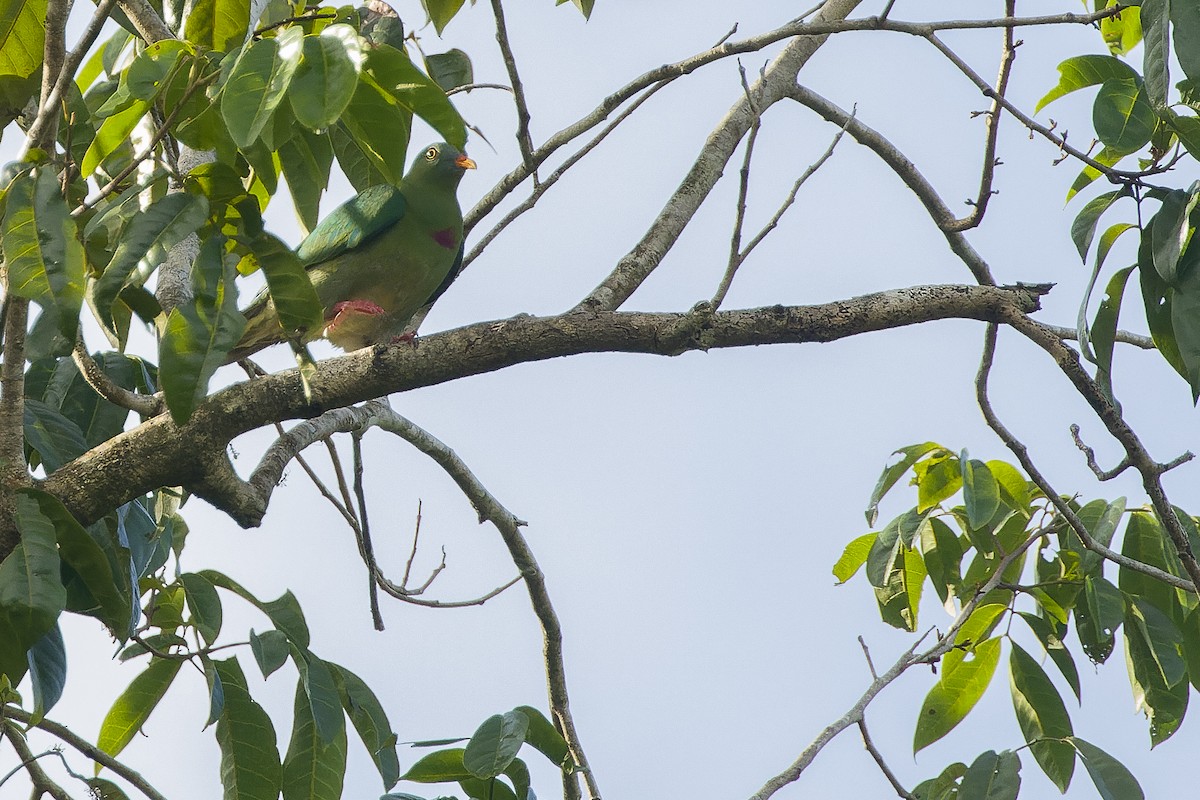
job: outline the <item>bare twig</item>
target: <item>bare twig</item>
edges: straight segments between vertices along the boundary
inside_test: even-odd
[[[1094,449],[1082,442],[1081,431],[1079,424],[1072,424],[1069,428],[1076,446],[1085,456],[1087,464],[1099,481],[1108,481],[1120,475],[1132,465],[1127,455],[1112,470],[1103,470],[1096,461]]]
[[[531,118],[525,92],[518,70],[508,34],[501,0],[492,0],[496,29],[496,38],[510,81],[517,114],[517,129],[516,136],[525,169],[534,177],[535,187],[537,183],[536,169],[537,165],[533,153],[533,145],[529,126]]]
[[[54,736],[79,752],[108,769],[129,783],[142,794],[151,800],[167,800],[136,771],[128,767],[94,745],[78,736],[65,726],[44,718],[35,723],[30,713],[11,705],[0,707],[0,718],[5,717],[39,728]]]
[[[379,607],[376,576],[379,572],[371,538],[363,478],[364,470],[361,447],[361,441],[364,430],[352,432],[352,439],[354,490],[358,505],[359,539],[364,561],[368,569],[368,587],[369,603],[374,626],[377,631],[384,631],[384,624]]]
[[[407,586],[418,550],[423,504],[421,500],[418,500],[418,507],[415,520],[412,544],[408,558],[406,562],[401,582],[401,586]]]
[[[1120,330],[1115,334],[1114,341],[1134,346],[1143,349],[1150,350],[1157,349],[1151,337]],[[1072,327],[1049,325],[1042,322],[1042,327],[1063,340],[1078,340],[1078,329]]]
[[[899,797],[909,800],[917,800],[917,798],[906,789],[886,763],[881,752],[875,746],[869,734],[866,724],[865,717],[860,717],[857,722],[863,742],[865,748],[875,761]]]
[[[986,329],[984,350],[976,380],[977,401],[988,425],[1015,455],[1025,472],[1079,538],[1086,548],[1121,566],[1147,575],[1179,589],[1195,593],[1197,584],[1166,572],[1155,567],[1130,558],[1094,540],[1081,520],[1068,503],[1053,487],[1033,462],[1026,446],[1009,431],[996,415],[987,393],[987,384],[994,357],[998,326],[990,322]],[[1047,333],[1046,337],[1059,345],[1065,353],[1072,353],[1055,338]],[[1179,522],[1172,511],[1171,520],[1179,527]],[[1160,513],[1160,518],[1165,528],[1168,524]],[[1060,354],[1052,353],[1058,361]],[[1083,372],[1076,359],[1075,364]],[[1185,555],[1181,552],[1181,561]]]
[[[492,83],[472,83],[452,88],[446,92],[446,96],[452,96],[459,93],[469,92],[475,89],[494,89],[512,92],[512,87],[504,84]]]
[[[860,634],[857,638],[860,645],[863,651],[872,679],[877,679],[878,677],[869,649],[863,637]]]
[[[55,800],[74,800],[66,790],[50,778],[37,762],[41,755],[35,755],[26,742],[21,732],[10,722],[0,722],[0,727],[21,760],[21,767],[26,771],[32,784],[32,797],[40,797],[44,794],[48,794]]]
[[[980,284],[995,285],[989,266],[958,229],[959,221],[934,188],[909,159],[884,136],[836,105],[807,87],[796,85],[791,90],[791,97],[832,123],[845,128],[856,140],[876,153],[916,195],[934,222],[943,233],[951,249],[967,267]]]

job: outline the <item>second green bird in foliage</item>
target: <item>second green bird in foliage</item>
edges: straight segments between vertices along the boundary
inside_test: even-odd
[[[415,312],[441,294],[457,274],[463,255],[463,218],[455,193],[465,170],[475,168],[475,162],[449,144],[441,143],[427,147],[415,160],[399,187],[384,185],[370,187],[326,216],[301,244],[297,250],[324,310],[324,328],[306,332],[304,342],[324,337],[346,351],[392,340],[402,334]],[[264,291],[243,312],[248,322],[240,342],[229,354],[226,363],[237,361],[286,338],[269,295]]]

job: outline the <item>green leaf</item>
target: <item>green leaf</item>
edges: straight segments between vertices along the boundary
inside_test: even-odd
[[[117,406],[102,398],[81,374],[73,359],[59,359],[44,397],[47,403],[58,408],[62,414],[79,428],[88,447],[95,447],[122,432],[129,413],[128,409]],[[99,352],[92,355],[93,361],[114,384],[131,391],[137,388],[134,363],[129,357],[117,352]]]
[[[1200,159],[1200,117],[1175,114],[1168,109],[1163,115],[1164,121],[1175,133],[1186,150],[1195,158]]]
[[[336,24],[323,29],[319,35],[304,36],[301,59],[292,80],[288,96],[297,121],[313,130],[325,129],[335,123],[341,116],[354,94],[363,58],[362,41],[350,25]]]
[[[393,95],[385,90],[368,73],[362,72],[355,93],[340,121],[353,138],[354,144],[390,184],[398,185],[404,173],[406,155],[411,129],[411,112],[402,106]]]
[[[508,778],[512,784],[514,789],[514,794],[516,798],[527,798],[530,793],[530,784],[531,780],[528,767],[522,759],[518,758],[514,758],[505,770],[504,776]]]
[[[524,742],[529,720],[521,711],[511,711],[502,715],[494,715],[483,722],[472,736],[464,752],[463,765],[475,778],[490,779],[502,775]]]
[[[112,756],[118,755],[142,727],[175,678],[182,664],[182,660],[153,658],[147,668],[134,679],[109,710],[103,721],[96,742],[100,750]]]
[[[298,647],[306,650],[310,641],[310,635],[300,606],[292,592],[288,591],[275,600],[263,602],[235,581],[222,573],[212,570],[201,570],[197,574],[205,578],[215,586],[232,592],[254,605],[266,614],[280,631],[287,635],[288,639]]]
[[[495,779],[485,780],[474,778],[466,778],[459,781],[459,785],[470,798],[477,798],[489,800],[517,800],[514,790],[501,780]]]
[[[1196,182],[1190,190],[1172,190],[1163,198],[1161,207],[1149,223],[1153,262],[1155,268],[1164,281],[1173,286],[1177,285],[1179,260],[1188,239],[1191,228],[1188,217],[1196,204],[1197,190],[1200,186],[1200,182]]]
[[[361,192],[371,186],[389,183],[388,176],[378,169],[343,124],[339,123],[329,129],[330,138],[339,165],[356,192]]]
[[[28,446],[37,452],[42,464],[48,473],[88,451],[87,443],[77,425],[50,406],[31,398],[26,398],[24,410],[24,433]]]
[[[959,789],[959,782],[967,770],[967,766],[961,762],[957,762],[948,766],[935,778],[924,781],[912,790],[912,794],[919,800],[957,800]]]
[[[41,68],[44,52],[46,0],[10,0],[0,5],[0,76],[26,77]]]
[[[962,800],[1015,800],[1018,795],[1021,781],[1019,773],[1020,763],[1018,756],[1010,751],[1004,751],[998,755],[993,751],[987,751],[979,756],[971,765],[963,776],[958,795]]]
[[[972,528],[982,528],[995,516],[1000,507],[1000,499],[999,484],[984,462],[966,458],[965,451],[960,461],[963,484],[964,502],[969,523]]]
[[[1183,373],[1191,387],[1194,401],[1200,394],[1200,271],[1192,270],[1173,290],[1170,305],[1170,320],[1172,333],[1183,368]]]
[[[332,740],[325,740],[318,732],[303,681],[297,683],[294,701],[293,730],[282,767],[282,800],[339,800],[342,794],[347,758],[347,738],[344,724]]]
[[[1158,123],[1158,118],[1139,78],[1113,78],[1102,84],[1093,107],[1093,126],[1100,141],[1114,150],[1126,153],[1136,152],[1149,142]]]
[[[287,635],[278,630],[269,630],[260,635],[251,630],[249,636],[252,653],[265,679],[285,663],[290,653]]]
[[[930,579],[942,602],[946,604],[952,594],[956,594],[962,582],[961,563],[963,556],[962,546],[957,536],[947,524],[938,518],[931,518],[928,525],[922,528],[920,546],[922,557]]]
[[[221,94],[221,111],[234,142],[241,148],[253,143],[271,120],[276,108],[285,96],[300,59],[303,33],[299,27],[291,26],[282,29],[277,37],[262,39],[253,43],[242,52],[233,66]]]
[[[914,754],[949,733],[973,708],[989,685],[998,663],[1001,643],[999,639],[989,639],[975,645],[972,658],[961,660],[952,671],[944,668],[941,677],[926,696],[917,721],[913,747]]]
[[[430,20],[434,25],[439,37],[451,19],[457,14],[464,4],[466,0],[421,0]]]
[[[918,490],[918,499],[917,508],[918,512],[924,512],[937,506],[957,493],[962,486],[962,474],[958,458],[949,452],[944,452],[916,462],[913,467],[914,477]]]
[[[465,748],[450,748],[431,753],[418,760],[400,779],[422,783],[437,783],[461,780],[473,777],[464,764]]]
[[[1154,269],[1151,260],[1148,232],[1143,232],[1142,244],[1139,250],[1138,270],[1140,286],[1148,327],[1153,341],[1157,350],[1167,363],[1186,379],[1189,374],[1176,340],[1173,323],[1173,291],[1169,285],[1164,282]]]
[[[1144,711],[1149,720],[1152,746],[1156,746],[1171,737],[1182,722],[1186,709],[1189,691],[1185,663],[1179,650],[1180,632],[1168,617],[1149,604],[1132,597],[1126,609],[1125,626],[1126,657],[1135,699],[1135,706]]]
[[[194,573],[184,573],[178,577],[184,588],[188,607],[191,614],[191,622],[207,644],[211,646],[219,634],[222,624],[223,612],[220,598],[213,584],[202,576]]]
[[[369,51],[366,64],[380,86],[391,94],[404,107],[424,120],[448,142],[461,150],[465,146],[466,130],[464,121],[443,90],[435,81],[420,71],[412,62],[406,53],[388,45],[381,45]]]
[[[1101,749],[1078,737],[1071,736],[1068,741],[1079,753],[1092,780],[1103,800],[1144,800],[1144,793],[1131,773],[1117,760]]]
[[[1088,202],[1076,217],[1072,224],[1071,231],[1071,237],[1076,246],[1082,261],[1086,262],[1088,253],[1098,225],[1100,217],[1119,199],[1129,194],[1128,190],[1122,189],[1100,195]]]
[[[205,728],[216,723],[219,719],[224,708],[224,688],[214,662],[209,656],[201,653],[200,658],[209,692],[210,705],[208,718],[205,724]]]
[[[193,0],[185,21],[184,34],[188,41],[209,49],[221,52],[226,52],[237,49],[245,39],[248,31],[251,0]]]
[[[1128,279],[1134,268],[1130,266],[1114,274],[1110,280],[1092,326],[1090,339],[1093,347],[1097,366],[1097,382],[1106,396],[1111,402],[1115,402],[1112,386],[1112,362],[1120,309]]]
[[[27,657],[34,698],[34,712],[31,724],[35,725],[43,719],[45,714],[53,708],[61,697],[66,681],[66,653],[60,628],[57,622],[28,650]]]
[[[529,706],[519,706],[513,711],[522,713],[527,717],[528,725],[525,736],[525,741],[541,753],[558,768],[571,767],[570,753],[567,742],[549,719],[538,710]]]
[[[228,353],[239,341],[246,324],[245,319],[237,308],[237,293],[234,267],[223,263],[224,239],[215,235],[204,242],[193,265],[193,299],[173,309],[168,317],[160,343],[160,377],[166,403],[176,423],[183,424],[207,395],[208,383],[214,372],[223,364]]]
[[[322,743],[327,744],[344,735],[345,727],[345,717],[341,703],[339,690],[329,666],[309,651],[293,648],[291,653],[310,704],[310,712],[313,718]]]
[[[38,168],[15,179],[8,190],[0,235],[8,276],[7,285],[12,294],[32,300],[57,316],[60,331],[68,341],[74,341],[84,292],[84,252],[75,223],[63,198],[55,172],[48,168]]]
[[[1138,562],[1151,565],[1171,574],[1179,575],[1183,573],[1182,567],[1165,531],[1154,515],[1146,512],[1136,511],[1130,514],[1122,542],[1122,554]],[[1149,603],[1168,616],[1177,624],[1182,623],[1188,609],[1180,602],[1176,589],[1155,578],[1121,566],[1118,578],[1118,587],[1128,595]]]
[[[60,578],[61,561],[56,548],[56,532],[52,521],[43,514],[33,497],[18,494],[16,498],[15,513],[17,527],[20,533],[20,542],[0,565],[0,617],[4,618],[22,654],[49,631],[65,607],[66,593]]]
[[[1116,55],[1124,55],[1141,42],[1143,34],[1142,25],[1138,7],[1122,8],[1118,15],[1106,17],[1100,21],[1100,28],[1102,36],[1110,52]],[[1117,5],[1117,0],[1109,0],[1107,8]]]
[[[923,456],[936,450],[945,450],[941,446],[931,441],[920,444],[911,445],[892,452],[894,457],[898,454],[901,458],[885,467],[872,492],[866,511],[867,524],[873,526],[877,518],[879,503],[900,477],[904,474]]]
[[[1173,2],[1169,11],[1173,30],[1173,41],[1176,57],[1185,74],[1193,81],[1200,80],[1200,6],[1185,0],[1181,2]]]
[[[1019,616],[1024,619],[1036,636],[1049,656],[1055,663],[1073,691],[1077,699],[1081,699],[1081,689],[1078,671],[1070,651],[1064,644],[1058,633],[1051,626],[1047,621],[1035,615],[1024,612],[1018,612]]]
[[[323,307],[300,260],[293,250],[274,235],[264,234],[255,241],[250,257],[263,271],[277,312],[281,327],[290,334],[297,334],[323,326]]]
[[[1058,67],[1060,75],[1059,83],[1036,104],[1035,113],[1053,101],[1080,89],[1103,83],[1111,79],[1135,78],[1137,73],[1123,61],[1111,56],[1087,55],[1074,57],[1061,62]]]
[[[184,41],[168,39],[150,45],[137,56],[124,74],[126,89],[130,97],[151,102],[157,98],[165,87],[167,78],[176,70],[181,58],[184,54],[193,52],[193,48]]]
[[[1124,618],[1124,601],[1120,591],[1104,578],[1088,575],[1084,583],[1084,602],[1075,608],[1076,628],[1084,651],[1093,662],[1102,663],[1109,657],[1115,644],[1115,633]]]
[[[1170,85],[1169,68],[1170,55],[1169,28],[1169,12],[1170,0],[1142,0],[1139,20],[1144,40],[1143,69],[1148,97],[1153,105],[1157,108],[1165,107],[1167,102],[1167,92]]]
[[[278,148],[278,153],[283,174],[287,181],[305,236],[315,227],[319,219],[319,204],[321,196],[328,184],[329,175],[334,156],[331,142],[327,135],[314,133],[302,128]]]
[[[276,800],[281,790],[282,779],[280,758],[277,750],[275,730],[267,713],[250,697],[245,677],[235,658],[214,662],[224,693],[224,706],[216,727],[216,738],[221,751],[221,779],[226,799],[232,800]]]
[[[1126,498],[1120,497],[1110,503],[1103,500],[1092,501],[1079,510],[1078,515],[1093,541],[1105,547],[1110,546],[1126,511]],[[1099,554],[1091,550],[1083,551],[1082,544],[1079,549],[1082,553],[1081,564],[1083,572],[1087,575],[1099,577],[1103,574],[1104,560]]]
[[[1180,627],[1181,633],[1180,648],[1186,664],[1190,681],[1193,687],[1200,687],[1200,606],[1189,611]]]
[[[833,573],[837,579],[839,585],[849,580],[865,563],[874,543],[878,537],[878,533],[868,533],[857,538],[848,544],[833,568]]]
[[[875,587],[875,594],[883,620],[894,627],[904,630],[916,631],[920,597],[927,571],[923,561],[918,551],[898,542],[898,557],[885,577],[884,586]]]
[[[399,778],[399,765],[396,749],[396,736],[378,699],[369,687],[356,675],[343,667],[330,663],[329,667],[339,688],[342,705],[377,768],[383,781],[385,790],[391,788]]]
[[[27,514],[32,512],[35,504],[38,513],[53,525],[62,564],[71,569],[96,603],[96,608],[92,614],[103,622],[116,635],[123,639],[123,631],[130,616],[132,600],[124,585],[117,582],[106,554],[100,545],[74,518],[59,499],[40,490],[24,489],[20,494],[31,501],[21,506]]]
[[[474,80],[473,68],[469,56],[460,49],[454,48],[444,53],[430,54],[425,57],[426,70],[431,79],[446,92],[471,84]]]
[[[95,173],[98,166],[121,147],[128,144],[132,133],[149,110],[151,105],[145,100],[135,100],[126,108],[107,117],[96,131],[96,135],[84,156],[81,166],[81,172],[84,177],[90,177]]]
[[[94,286],[93,299],[96,308],[105,318],[106,323],[111,321],[111,309],[122,289],[131,285],[141,285],[165,258],[174,246],[202,226],[208,216],[208,205],[205,198],[177,191],[167,195],[135,216],[125,229],[110,262]]]
[[[1069,203],[1077,194],[1101,176],[1101,171],[1090,165],[1086,165],[1077,177],[1068,191],[1065,202]],[[1105,147],[1100,152],[1092,157],[1094,161],[1109,167],[1114,166],[1128,155]]]
[[[1067,711],[1057,690],[1037,662],[1017,644],[1013,643],[1010,656],[1010,687],[1016,716],[1026,742],[1030,744],[1030,750],[1046,775],[1064,794],[1070,784],[1075,764],[1075,751],[1071,745],[1056,740],[1073,735],[1073,730]]]

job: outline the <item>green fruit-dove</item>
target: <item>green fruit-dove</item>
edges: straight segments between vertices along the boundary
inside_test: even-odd
[[[302,338],[306,343],[322,336],[347,351],[399,338],[414,314],[446,290],[462,263],[463,218],[455,192],[466,169],[476,168],[475,162],[447,143],[428,146],[415,160],[399,186],[381,185],[370,187],[329,214],[307,236],[297,250],[324,310],[324,328],[305,332]],[[226,358],[228,364],[288,338],[265,289],[243,313],[248,322],[240,341]]]

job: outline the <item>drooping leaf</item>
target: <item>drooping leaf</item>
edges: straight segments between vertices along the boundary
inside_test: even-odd
[[[45,403],[30,398],[25,401],[24,414],[24,431],[27,444],[37,453],[42,464],[49,473],[86,452],[88,448],[86,441],[78,426],[55,409]]]
[[[425,60],[426,68],[430,77],[446,92],[471,84],[474,80],[473,68],[469,56],[462,50],[455,48],[443,53],[426,55]]]
[[[1081,689],[1078,671],[1070,651],[1066,647],[1058,634],[1047,621],[1033,614],[1018,612],[1019,616],[1024,619],[1041,643],[1046,652],[1058,667],[1063,676],[1067,681],[1078,700],[1081,699]]]
[[[269,716],[259,704],[250,697],[245,677],[236,659],[214,661],[224,691],[224,706],[216,727],[216,738],[221,751],[221,780],[226,798],[240,800],[277,800],[282,787],[282,772],[274,727]]]
[[[1130,194],[1126,189],[1120,189],[1100,195],[1088,202],[1076,217],[1072,224],[1071,235],[1081,259],[1085,262],[1101,216],[1118,200]]]
[[[879,478],[870,498],[866,511],[867,524],[873,526],[877,518],[879,503],[900,477],[910,469],[916,461],[925,455],[936,450],[945,449],[933,442],[926,442],[921,444],[911,445],[892,452],[893,457],[899,455],[899,459],[885,467]]]
[[[1167,100],[1167,92],[1170,85],[1169,68],[1170,55],[1169,28],[1169,12],[1170,0],[1142,0],[1140,10],[1140,26],[1144,36],[1143,71],[1148,97],[1156,108],[1165,107]]]
[[[61,697],[66,682],[67,668],[66,652],[60,628],[57,622],[28,650],[27,657],[34,698],[33,725],[41,720],[56,704]]]
[[[338,685],[343,706],[381,776],[385,790],[395,785],[400,776],[396,745],[397,738],[380,703],[372,690],[356,675],[343,667],[330,663],[329,667]],[[459,766],[463,774],[467,774],[462,766],[460,754]]]
[[[912,794],[919,800],[957,800],[959,789],[959,782],[967,770],[967,765],[961,762],[955,762],[947,767],[935,778],[929,779],[919,784],[912,790]]]
[[[461,150],[465,146],[466,134],[465,123],[440,86],[416,67],[405,52],[386,45],[381,45],[369,51],[366,64],[377,82],[410,112],[424,120],[448,142]]]
[[[150,105],[147,101],[133,99],[127,107],[106,117],[96,130],[96,134],[84,157],[81,166],[82,175],[88,177],[94,174],[97,168],[111,155],[119,151],[121,147],[128,146],[132,133],[150,109]]]
[[[1143,30],[1138,7],[1129,8],[1122,8],[1119,14],[1107,17],[1100,21],[1101,34],[1110,52],[1115,55],[1125,55],[1142,40]],[[1117,6],[1117,0],[1109,0],[1108,7]]]
[[[403,175],[411,127],[411,112],[400,104],[393,94],[383,88],[366,71],[360,74],[356,90],[340,121],[353,138],[354,145],[391,184],[398,185]]]
[[[15,506],[17,527],[20,533],[20,542],[0,564],[0,617],[4,618],[21,656],[50,630],[65,607],[66,593],[60,578],[61,563],[56,547],[56,534],[53,522],[42,513],[37,503],[29,495],[17,494]]]
[[[102,724],[96,743],[101,750],[112,756],[118,755],[142,727],[175,678],[183,661],[163,658],[152,658],[147,668],[134,679],[109,710]]]
[[[875,587],[876,600],[883,620],[894,627],[904,630],[916,631],[920,599],[927,571],[919,551],[906,545],[902,542],[898,542],[898,556],[890,570],[886,573],[883,586]]]
[[[961,660],[953,670],[943,668],[942,674],[925,698],[917,721],[913,747],[915,753],[943,737],[961,722],[978,701],[990,683],[999,659],[1000,639],[988,639],[974,645],[971,658]]]
[[[300,648],[307,649],[310,641],[310,635],[300,605],[290,590],[273,601],[262,601],[238,583],[224,574],[214,570],[201,570],[197,574],[202,576],[215,586],[233,592],[257,607],[266,614],[280,631],[287,635],[290,641]]]
[[[342,796],[347,756],[347,738],[344,724],[331,741],[326,741],[318,732],[304,684],[301,680],[297,685],[295,695],[292,733],[282,767],[282,800],[339,800]]]
[[[287,636],[280,630],[269,630],[260,635],[251,629],[249,637],[252,653],[263,675],[264,679],[268,677],[285,663],[290,653]]]
[[[1080,755],[1087,771],[1103,800],[1144,800],[1144,793],[1134,777],[1125,766],[1103,750],[1078,737],[1072,736],[1068,740]]]
[[[68,341],[74,341],[84,294],[84,249],[78,237],[78,231],[61,193],[57,175],[50,167],[40,167],[15,179],[8,188],[0,235],[8,276],[7,285],[12,294],[32,300],[55,315],[61,332]]]
[[[922,528],[920,547],[923,560],[930,580],[943,603],[947,603],[952,593],[957,594],[962,581],[961,564],[964,553],[958,537],[948,525],[939,518],[931,518],[928,526]]]
[[[463,765],[475,778],[490,779],[502,775],[524,742],[529,720],[521,711],[511,711],[502,715],[494,715],[483,722],[472,736],[463,754]]]
[[[183,585],[191,622],[207,644],[213,645],[222,627],[223,611],[219,595],[211,582],[202,576],[194,573],[185,573],[179,576],[179,581]]]
[[[323,744],[331,743],[339,736],[344,736],[345,726],[345,717],[340,699],[340,693],[329,665],[308,651],[292,648],[292,660],[299,672],[302,685],[310,705],[310,713],[316,726],[316,730]]]
[[[1200,7],[1193,3],[1185,1],[1171,2],[1170,14],[1175,55],[1184,72],[1191,81],[1200,81]]]
[[[971,765],[963,776],[959,791],[959,797],[971,800],[1015,800],[1018,795],[1021,782],[1019,773],[1020,761],[1016,753],[1007,750],[997,755],[994,751],[987,751],[979,756]]]
[[[1125,633],[1127,664],[1134,693],[1136,706],[1145,713],[1150,723],[1151,745],[1156,746],[1172,736],[1182,722],[1187,705],[1189,690],[1185,663],[1179,650],[1180,632],[1167,616],[1153,606],[1137,598],[1132,598],[1126,608]]]
[[[286,178],[305,236],[315,227],[319,219],[319,204],[321,196],[328,184],[330,170],[334,157],[332,146],[328,135],[316,134],[302,128],[278,149],[278,153],[283,175]]]
[[[1121,591],[1103,578],[1087,575],[1084,584],[1084,602],[1075,607],[1076,627],[1084,651],[1093,662],[1101,663],[1107,660],[1115,644],[1115,632],[1121,625],[1124,615],[1124,603]]]
[[[1038,663],[1017,644],[1013,642],[1010,657],[1010,685],[1015,713],[1025,739],[1038,764],[1060,791],[1065,793],[1070,784],[1075,764],[1075,752],[1073,746],[1057,740],[1073,735],[1073,730],[1067,711],[1056,688]]]
[[[207,655],[202,654],[200,657],[209,693],[210,708],[208,718],[205,723],[205,728],[217,722],[222,714],[224,707],[224,690],[219,673],[216,668],[215,662]]]
[[[522,713],[526,716],[528,724],[525,736],[525,741],[545,756],[551,763],[560,768],[570,764],[570,758],[569,747],[566,741],[550,720],[538,710],[529,706],[519,706],[513,711]]]
[[[994,517],[1000,507],[1000,498],[999,485],[985,463],[974,459],[967,459],[965,452],[960,459],[963,486],[964,502],[967,512],[968,520],[972,528],[982,528]]]
[[[838,580],[839,584],[845,583],[851,577],[864,565],[875,541],[878,537],[878,533],[868,533],[857,538],[848,544],[833,568],[833,573]]]

